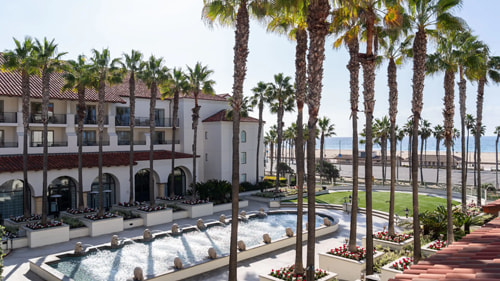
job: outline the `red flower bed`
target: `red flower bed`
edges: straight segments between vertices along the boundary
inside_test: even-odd
[[[34,230],[43,229],[60,226],[62,225],[62,222],[58,221],[53,221],[46,224],[42,224],[38,221],[36,222],[30,223],[25,226],[27,227]]]
[[[373,238],[376,239],[388,241],[392,242],[399,243],[403,242],[413,237],[412,235],[403,233],[401,234],[395,234],[394,236],[388,235],[388,231],[383,231],[379,232],[375,233],[377,234],[373,234]]]
[[[269,275],[273,276],[273,277],[288,281],[294,281],[298,280],[298,278],[302,277],[302,280],[306,280],[306,278],[305,274],[303,276],[299,274],[294,274],[294,265],[286,267],[284,267],[277,270],[273,269]],[[327,272],[320,269],[316,269],[315,272],[315,276],[314,280],[317,280],[323,277],[327,276]],[[304,268],[304,273],[305,273],[305,269]]]
[[[26,218],[23,216],[10,216],[10,220],[17,223],[22,222],[30,221],[39,220],[41,219],[41,215],[34,214],[27,218]]]
[[[122,202],[124,203],[120,202],[117,204],[120,206],[129,207],[140,206],[141,204],[141,202],[136,201],[132,203],[128,202]]]
[[[106,219],[111,218],[118,217],[118,216],[112,213],[105,213],[104,215],[100,216],[96,215],[98,214],[86,215],[84,218],[96,221],[97,220]]]
[[[169,201],[184,200],[185,197],[183,196],[166,197],[162,197],[158,196],[157,199],[159,199]]]
[[[356,252],[352,252],[348,250],[348,247],[344,244],[343,246],[332,249],[328,252],[326,253],[333,255],[342,257],[359,261],[365,259],[366,257],[366,249],[356,246],[357,250]],[[375,250],[372,251],[375,253]]]
[[[152,206],[143,206],[138,208],[137,210],[146,212],[150,212],[164,210],[168,208],[165,206],[157,205],[159,206],[150,207]]]
[[[198,199],[200,200],[185,200],[180,203],[191,205],[202,204],[209,203],[209,201],[208,200],[204,200]]]
[[[82,210],[77,209],[73,209],[69,208],[66,211],[67,213],[72,214],[82,214],[95,212],[98,210],[91,208],[86,208]]]
[[[436,241],[429,246],[429,249],[437,250],[441,250],[443,248],[447,246],[447,242],[443,240],[438,240]]]
[[[407,258],[405,257],[393,263],[390,267],[390,268],[395,269],[400,271],[404,271],[405,269],[409,269],[410,267],[413,263],[413,258]]]

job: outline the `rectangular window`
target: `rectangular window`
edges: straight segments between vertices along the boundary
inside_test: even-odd
[[[128,131],[117,131],[116,134],[117,132],[118,141],[118,145],[129,145],[130,143],[130,132]]]
[[[208,153],[205,153],[205,161],[208,162]]]
[[[248,181],[247,180],[247,175],[248,174],[244,173],[240,175],[240,183]]]
[[[82,134],[82,140],[84,145],[95,145],[97,144],[96,137],[96,131],[90,131],[84,130]]]
[[[0,130],[0,147],[3,147],[4,145],[4,130]]]
[[[241,143],[246,143],[246,131],[241,131]]]
[[[94,105],[87,105],[86,107],[85,118],[85,120],[84,118],[86,124],[97,124],[96,110],[96,106]]]
[[[41,122],[42,120],[42,103],[38,102],[35,102],[31,103],[31,115],[34,122]],[[54,105],[53,103],[49,103],[48,108],[48,117],[49,119],[53,117],[54,115]]]
[[[165,110],[163,109],[155,109],[155,126],[161,127],[165,127]]]
[[[31,132],[31,146],[36,146],[40,147],[43,145],[42,138],[42,134],[43,132],[39,130],[37,130]],[[47,142],[48,140],[48,146],[52,146],[54,141],[54,131],[48,131],[48,137]]]
[[[118,126],[129,126],[130,122],[130,114],[129,107],[118,107],[116,108],[115,125]]]
[[[246,152],[241,152],[240,156],[240,160],[241,164],[246,164],[247,162]]]
[[[209,132],[205,131],[205,138],[207,141],[208,137],[208,133]]]
[[[0,100],[0,114],[3,114],[4,112],[4,101],[2,100]]]
[[[155,133],[154,144],[166,144],[165,137],[165,132],[161,131],[156,131]]]

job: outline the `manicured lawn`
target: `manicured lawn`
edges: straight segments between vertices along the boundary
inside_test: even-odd
[[[409,215],[411,216],[413,211],[412,204],[412,194],[408,193],[396,192],[395,197],[395,213],[402,217],[405,216],[405,208],[409,208]],[[443,198],[425,195],[419,195],[419,214],[427,210],[432,211],[436,209],[440,205],[446,206],[446,199]],[[316,196],[316,203],[340,204],[344,203],[344,197],[348,197],[352,192],[343,191],[341,192],[337,192]],[[385,212],[389,212],[389,192],[372,192],[373,204],[373,209]],[[366,204],[365,196],[365,192],[359,192],[359,207],[365,208]],[[460,203],[456,201],[453,201],[454,206],[455,205]],[[304,202],[307,202],[307,198],[304,198]],[[296,203],[296,200],[292,201]]]

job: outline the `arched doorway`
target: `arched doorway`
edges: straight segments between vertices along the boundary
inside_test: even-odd
[[[186,193],[186,175],[183,169],[177,167],[177,168],[174,169],[174,191],[175,195],[185,195]],[[165,189],[165,194],[169,196],[170,195],[168,189],[171,185],[171,177],[169,173],[168,182],[168,183]]]
[[[103,206],[107,211],[114,204],[116,204],[116,183],[114,177],[110,174],[104,173],[102,178],[103,192]],[[88,205],[93,208],[99,208],[99,186],[98,177],[96,177],[92,183],[91,187],[91,191],[88,195],[87,199],[89,203]]]
[[[0,185],[0,202],[1,200],[0,209],[0,219],[8,218],[11,216],[19,216],[23,215],[23,187],[24,185],[22,180],[14,179],[16,180],[10,180]]]
[[[48,200],[49,214],[57,213],[62,210],[65,210],[69,208],[76,208],[76,183],[71,177],[63,176],[54,179],[48,187]]]
[[[148,169],[143,169],[138,171],[135,175],[135,200],[141,202],[150,200],[149,181],[149,175],[150,173]]]

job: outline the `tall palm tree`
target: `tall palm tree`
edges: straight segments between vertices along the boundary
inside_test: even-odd
[[[496,154],[495,152],[496,159],[495,163],[496,163],[495,171],[496,181],[496,186],[495,184],[496,189],[499,189],[498,172],[498,145],[500,137],[500,126],[496,126],[495,129],[494,134],[496,135],[496,139],[495,146]]]
[[[281,162],[283,130],[283,121],[284,111],[293,111],[294,97],[294,92],[293,87],[290,81],[292,77],[288,76],[284,76],[282,72],[278,74],[274,75],[274,82],[268,84],[268,89],[269,97],[268,101],[270,104],[271,112],[277,113],[277,172],[278,176],[280,173],[279,169]],[[279,188],[279,175],[276,179],[276,186],[275,184],[276,192]]]
[[[26,219],[31,216],[30,200],[30,192],[28,178],[28,149],[30,96],[30,75],[35,73],[36,69],[33,51],[33,42],[31,38],[27,36],[23,42],[13,38],[16,48],[12,50],[4,52],[3,55],[4,62],[0,68],[1,71],[19,71],[21,75],[22,114],[23,116],[23,214]]]
[[[420,166],[421,184],[426,185],[426,184],[423,177],[423,166],[425,165],[421,164],[426,162],[427,161],[423,161],[424,155],[426,156],[427,146],[427,139],[432,135],[432,131],[431,124],[428,120],[422,119],[421,118],[419,133],[421,139],[420,158]]]
[[[307,68],[308,90],[307,100],[309,117],[308,124],[309,135],[307,145],[307,177],[308,199],[308,230],[306,274],[307,280],[313,280],[315,271],[314,267],[315,253],[315,199],[315,150],[316,126],[320,105],[322,86],[324,53],[325,49],[325,38],[328,33],[329,27],[326,20],[330,13],[330,6],[328,0],[310,0],[308,10],[307,21],[307,28],[310,38],[307,60]]]
[[[359,55],[359,32],[360,27],[357,15],[356,6],[348,1],[340,3],[333,13],[334,15],[331,27],[339,37],[334,44],[334,48],[338,48],[345,43],[349,53],[349,61],[347,65],[350,75],[350,101],[351,113],[350,117],[352,122],[352,176],[353,181],[352,194],[352,210],[357,210],[358,206],[358,190],[359,180],[358,176],[359,162],[357,114],[359,110],[359,72],[360,68]],[[357,251],[356,241],[357,229],[357,211],[351,212],[350,225],[349,246],[348,244],[349,251],[353,252]]]
[[[412,178],[411,168],[412,163],[411,159],[412,155],[412,150],[413,130],[413,119],[410,117],[403,127],[404,134],[408,136],[408,149],[409,169],[409,178],[408,176],[409,183],[411,182]]]
[[[213,88],[215,81],[208,78],[213,74],[213,70],[208,69],[208,67],[201,64],[201,62],[197,62],[195,66],[192,68],[188,66],[188,77],[189,85],[193,93],[195,101],[195,105],[192,110],[193,114],[192,115],[193,121],[192,125],[193,131],[193,144],[192,148],[193,154],[193,187],[196,182],[197,172],[196,165],[197,137],[197,131],[199,119],[199,112],[201,107],[198,103],[198,97],[200,93],[209,94],[214,94],[215,92]]]
[[[39,39],[35,39],[35,45],[33,46],[33,50],[36,57],[36,62],[40,70],[42,81],[42,116],[43,130],[42,134],[43,154],[43,166],[42,189],[42,215],[41,224],[47,224],[48,200],[47,196],[48,190],[47,176],[48,166],[48,125],[49,119],[48,112],[50,96],[50,75],[55,72],[62,70],[62,61],[59,59],[67,53],[58,53],[57,48],[58,44],[55,44],[55,38],[48,42],[47,38],[44,38],[42,43]]]
[[[478,79],[478,84],[476,106],[477,113],[476,114],[476,127],[475,144],[477,156],[477,161],[475,166],[477,173],[477,194],[478,204],[481,205],[481,176],[480,172],[481,160],[481,149],[480,145],[481,141],[482,117],[483,106],[484,100],[484,87],[488,82],[492,82],[496,84],[500,82],[500,56],[492,56],[489,51],[488,47],[484,44],[482,55],[483,56],[481,61],[479,67],[477,74]]]
[[[143,57],[142,53],[132,49],[130,54],[124,54],[124,62],[122,66],[129,74],[129,88],[130,110],[130,121],[129,125],[130,129],[129,136],[129,143],[130,147],[129,152],[129,203],[133,204],[134,200],[134,173],[133,169],[134,161],[134,139],[135,117],[135,106],[136,100],[135,96],[136,82],[136,76],[141,70],[141,65]]]
[[[81,211],[85,207],[83,195],[83,135],[86,106],[85,98],[87,88],[95,87],[95,80],[90,69],[90,65],[86,63],[86,59],[84,55],[79,55],[77,60],[71,60],[67,61],[66,71],[63,75],[65,80],[65,84],[61,90],[69,90],[76,91],[78,96],[78,107],[77,109],[78,123],[77,135],[78,141],[78,207]]]
[[[466,142],[466,156],[465,167],[466,165],[465,172],[466,172],[465,181],[467,181],[467,176],[469,161],[469,136],[471,131],[475,126],[476,120],[474,116],[470,114],[466,114],[464,122],[465,127],[467,131]]]
[[[453,33],[450,32],[440,33],[438,41],[436,53],[428,56],[426,67],[428,73],[433,74],[439,71],[445,71],[444,82],[444,92],[445,90],[443,115],[444,117],[444,134],[446,150],[446,179],[447,201],[447,239],[448,245],[454,242],[452,208],[452,184],[451,177],[453,160],[451,150],[453,129],[454,125],[454,113],[455,109],[454,102],[454,94],[455,74],[458,69],[458,60],[455,51],[456,42]],[[422,126],[422,131],[424,130],[424,126]]]
[[[176,136],[177,124],[179,105],[179,99],[180,95],[188,92],[189,88],[189,83],[186,74],[180,69],[174,68],[168,78],[166,82],[164,87],[162,87],[163,94],[162,98],[169,97],[173,97],[172,127],[172,152],[170,181],[169,192],[170,197],[175,197],[174,181],[175,159],[175,152]]]
[[[400,146],[400,157],[399,161],[401,161],[402,157],[402,142],[406,134],[404,129],[402,127],[401,129],[396,126],[396,141],[399,142]],[[399,182],[399,167],[401,166],[400,162],[397,166],[397,178]]]
[[[121,61],[118,59],[111,60],[109,49],[104,49],[101,51],[94,49],[92,51],[93,55],[91,68],[99,82],[96,83],[98,95],[98,147],[98,177],[99,199],[99,208],[98,215],[103,217],[104,212],[103,180],[103,152],[104,130],[104,107],[106,91],[106,85],[110,85],[118,83],[122,81],[122,72],[115,66]]]
[[[439,182],[439,173],[441,165],[440,160],[440,143],[441,141],[444,137],[444,128],[439,124],[435,126],[434,125],[433,134],[433,135],[436,140],[436,161],[437,165],[436,180],[436,186],[438,186]]]
[[[266,93],[268,84],[260,81],[256,87],[252,88],[253,96],[251,96],[250,101],[252,107],[257,106],[259,111],[259,122],[257,136],[257,141],[256,164],[256,183],[259,182],[259,167],[260,163],[259,159],[260,153],[260,145],[263,126],[263,114],[264,104],[266,100]]]
[[[473,167],[476,167],[478,164],[477,152],[477,148],[475,146],[473,156]],[[478,170],[476,169],[474,169],[474,186],[477,186],[477,178]],[[475,138],[477,133],[477,129],[475,126],[471,128],[471,133],[474,138]],[[484,124],[483,126],[481,126],[480,136],[484,136],[486,129]]]
[[[413,27],[416,32],[413,47],[413,93],[412,97],[413,129],[413,136],[418,136],[418,126],[420,121],[423,104],[423,94],[425,75],[425,66],[427,51],[427,35],[433,32],[434,26],[451,30],[461,28],[462,22],[460,19],[451,14],[453,8],[460,6],[462,0],[409,0],[407,10]],[[416,180],[418,176],[418,137],[414,137],[412,141],[412,163],[411,172],[413,180],[412,184],[413,210],[413,231],[416,238],[420,237],[420,233],[418,197],[418,181]],[[416,264],[421,258],[421,246],[420,239],[414,239],[414,263]]]
[[[156,124],[155,115],[156,101],[159,97],[158,88],[167,81],[169,74],[169,69],[165,66],[163,66],[163,58],[157,58],[151,54],[150,58],[142,63],[142,70],[139,74],[140,79],[143,80],[149,89],[151,94],[150,99],[149,121],[150,133],[149,165],[149,187],[150,207],[155,205],[154,170],[154,145],[156,137],[155,130]]]
[[[375,142],[379,144],[381,148],[382,166],[382,170],[383,184],[385,184],[386,176],[387,149],[387,141],[390,134],[390,130],[391,126],[388,116],[383,116],[385,117],[375,119],[372,127],[373,135]]]
[[[265,1],[253,0],[204,0],[203,16],[207,22],[212,24],[216,21],[223,25],[235,25],[235,31],[234,64],[233,99],[232,106],[235,113],[233,119],[232,158],[232,218],[238,218],[239,184],[239,150],[240,118],[239,114],[243,93],[243,85],[246,73],[246,61],[248,56],[249,22],[249,9],[253,14],[260,15],[265,15],[267,11]],[[234,219],[231,225],[231,233],[229,267],[228,280],[237,280],[237,234],[238,220]]]
[[[269,144],[270,148],[270,173],[272,176],[273,172],[273,161],[275,156],[274,153],[274,149],[276,142],[277,136],[277,132],[276,125],[273,125],[266,134],[265,138],[266,138]]]
[[[330,137],[336,135],[335,130],[335,125],[332,123],[330,123],[331,119],[325,116],[323,118],[319,118],[318,121],[318,125],[320,132],[320,166],[322,171],[323,169],[323,158],[325,137]]]

